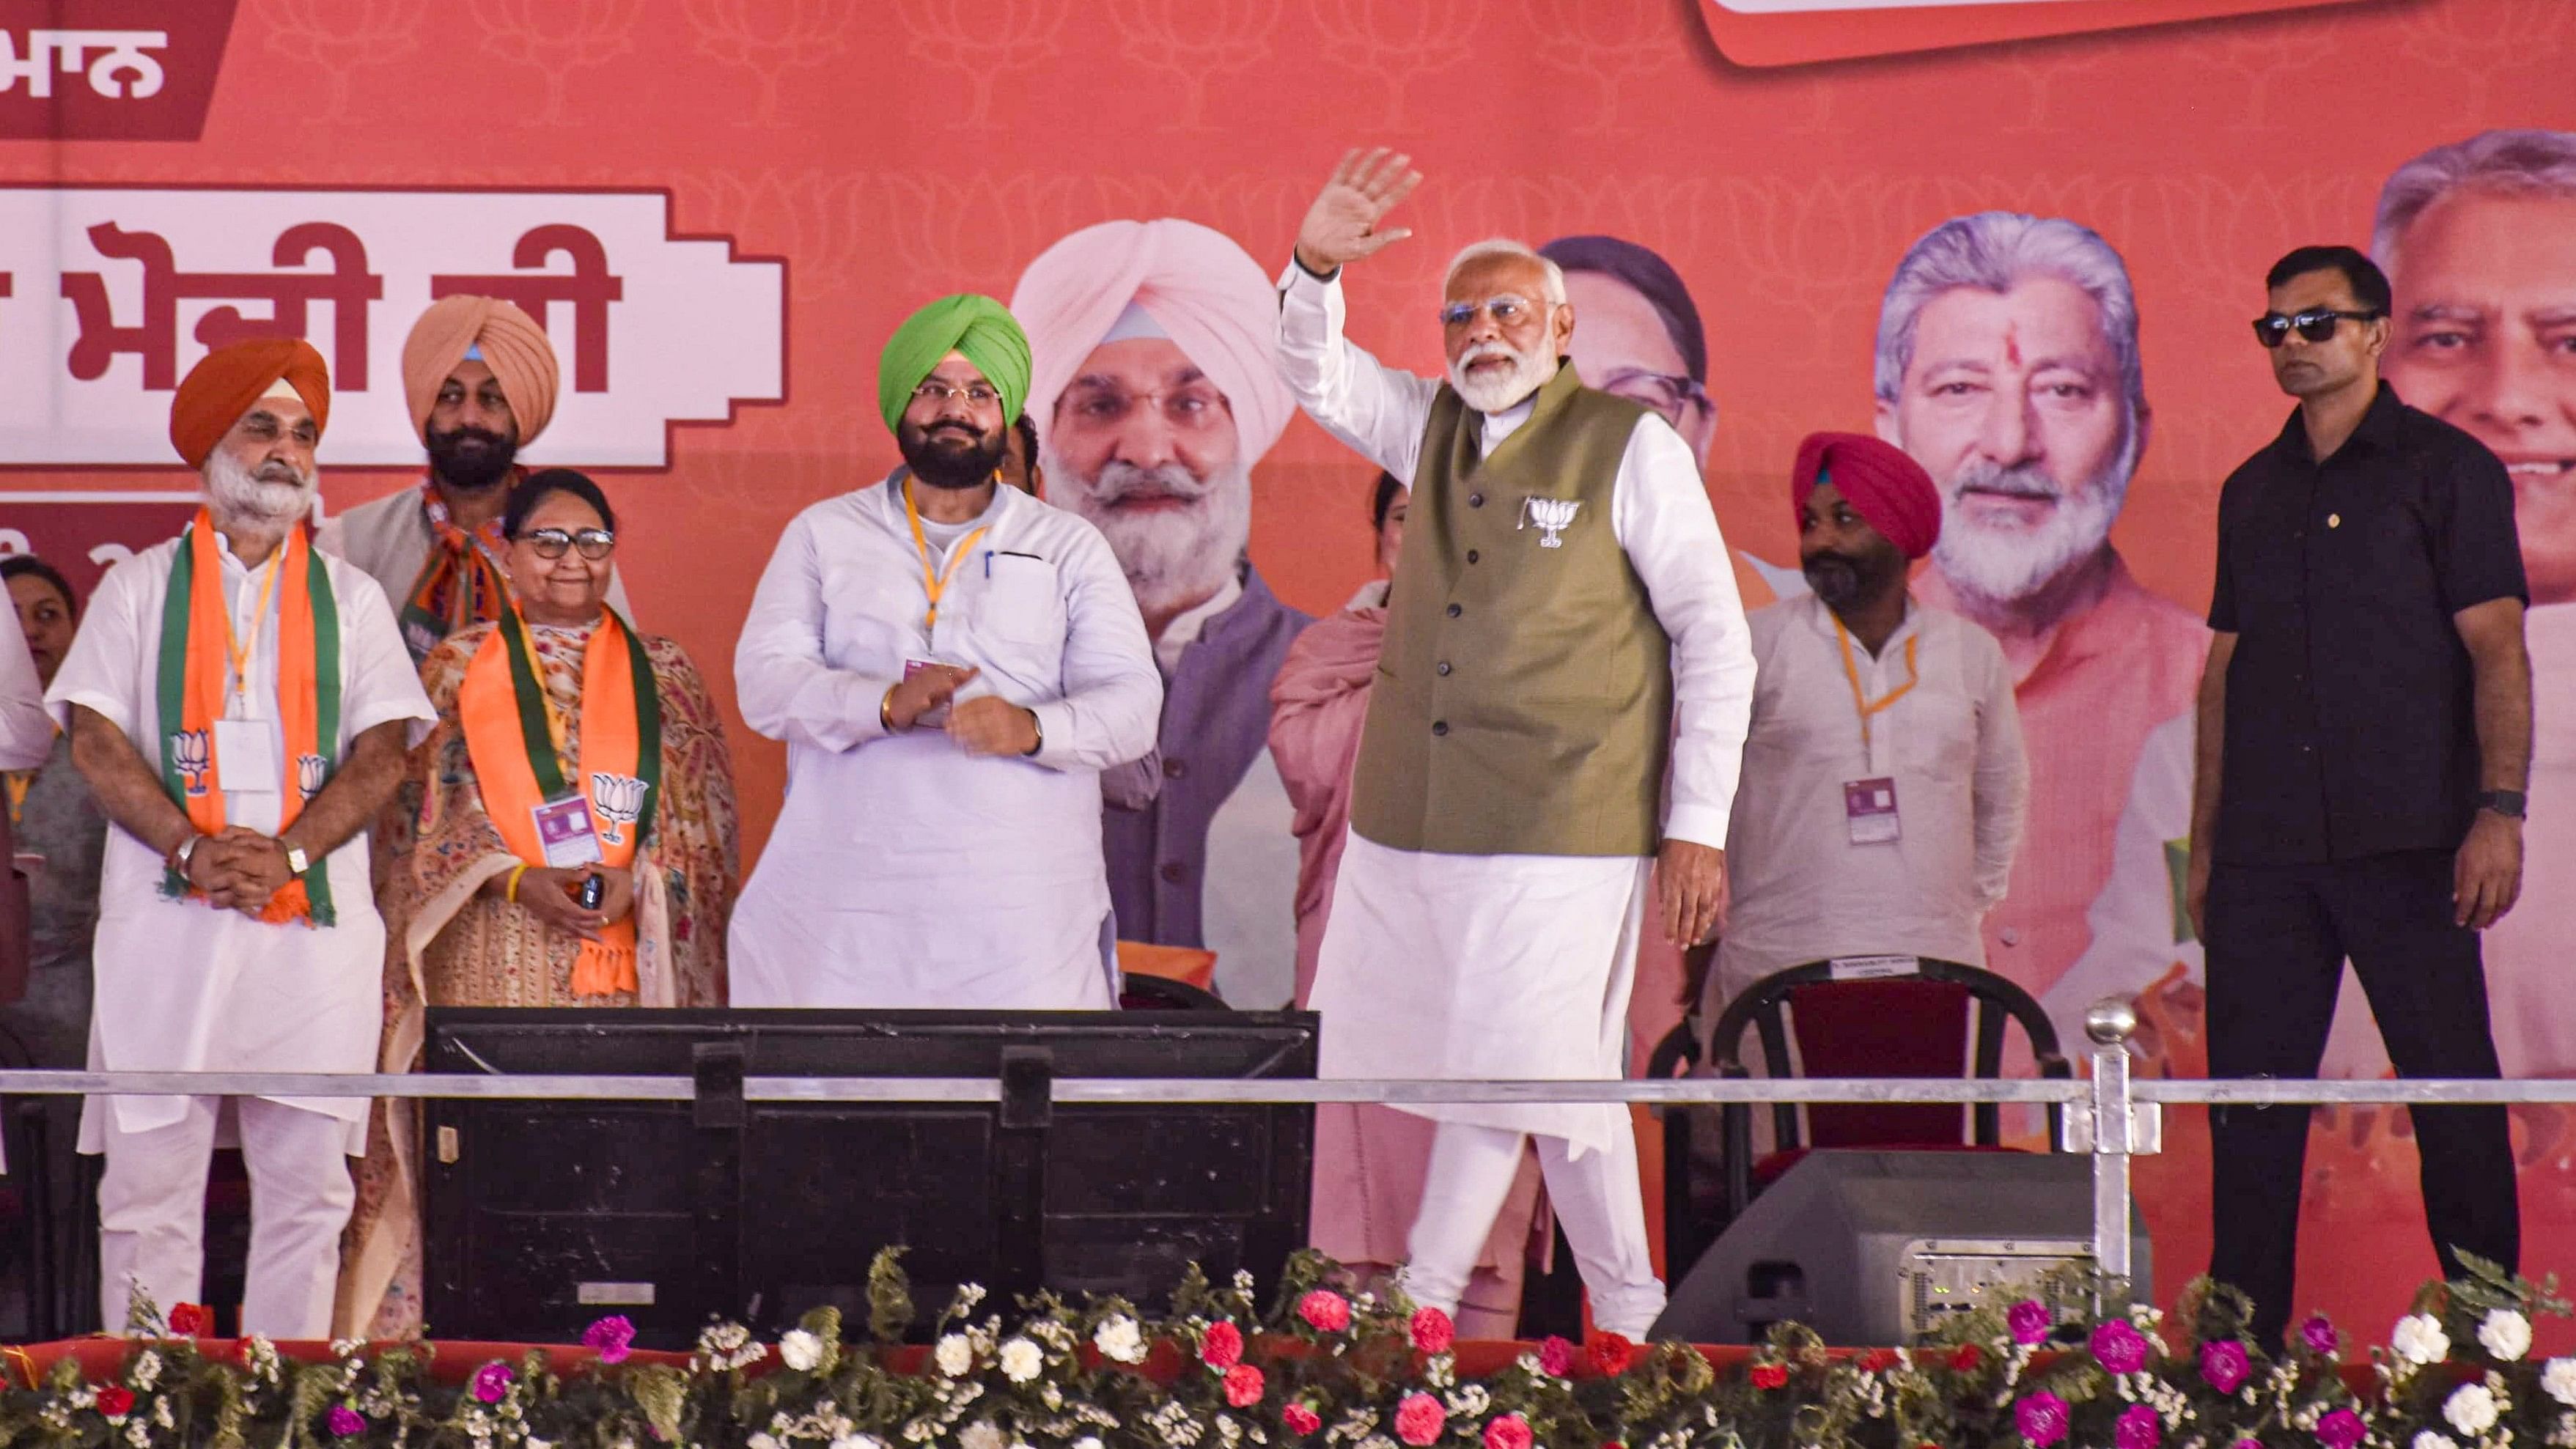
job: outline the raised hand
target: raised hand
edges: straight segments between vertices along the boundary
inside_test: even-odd
[[[1421,174],[1409,169],[1410,156],[1382,147],[1348,152],[1311,205],[1300,226],[1295,248],[1298,261],[1314,274],[1328,274],[1346,262],[1364,258],[1411,234],[1407,228],[1380,230],[1377,224],[1421,182]]]

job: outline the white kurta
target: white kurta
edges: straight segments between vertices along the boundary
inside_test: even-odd
[[[736,653],[736,678],[746,722],[789,746],[789,792],[778,824],[735,910],[730,937],[731,1002],[734,1006],[1067,1009],[1112,1006],[1109,902],[1101,837],[1099,772],[1153,748],[1162,687],[1133,593],[1105,539],[1087,521],[1006,487],[980,520],[932,547],[943,568],[956,559],[933,630],[924,627],[930,601],[899,486],[880,484],[815,505],[792,521],[761,580]],[[1034,759],[968,757],[935,725],[887,736],[878,707],[910,659],[980,667],[958,699],[994,693],[1037,714],[1044,746]],[[973,527],[989,528],[966,552]]]
[[[373,899],[367,835],[358,833],[315,866],[327,872],[338,923],[328,928],[263,923],[243,914],[161,895],[163,862],[154,850],[123,830],[111,830],[104,855],[95,955],[94,1063],[105,1070],[372,1072],[381,1029],[384,930]],[[178,539],[144,550],[111,570],[98,586],[46,700],[67,725],[72,705],[89,708],[121,729],[157,774],[162,754],[157,688],[162,616]],[[415,743],[434,717],[379,586],[362,571],[316,554],[328,574],[339,614],[342,686],[340,757],[359,734],[389,721],[412,721]],[[277,699],[278,605],[259,616],[259,571],[222,552],[221,584],[238,638],[252,639],[248,687],[231,695],[230,717],[270,721],[280,749],[274,779],[291,782]],[[185,1097],[89,1098],[82,1127],[83,1151],[102,1150],[101,1106],[112,1101],[119,1130],[138,1133],[177,1123],[186,1111]],[[281,793],[225,791],[226,823],[272,834],[281,828]],[[350,1154],[362,1152],[369,1098],[277,1099],[346,1122]]]
[[[21,631],[0,639],[0,769],[34,769],[42,766],[50,754],[56,732],[43,704],[44,690]]]
[[[1310,1003],[1325,1016],[1320,1071],[1335,1077],[1601,1079],[1623,1076],[1626,1013],[1637,939],[1649,918],[1647,859],[1527,855],[1477,856],[1394,850],[1354,833],[1344,854]],[[1689,446],[1658,416],[1646,413],[1631,436],[1613,484],[1611,527],[1671,642],[1676,721],[1664,819],[1665,836],[1721,848],[1726,840],[1756,670],[1727,551]],[[1342,336],[1342,291],[1292,264],[1281,280],[1280,365],[1304,408],[1323,428],[1410,484],[1438,382],[1384,366]],[[1629,1129],[1627,1111],[1610,1103],[1408,1106],[1423,1116],[1567,1138],[1578,1152],[1606,1148]],[[1485,457],[1530,418],[1531,402],[1481,418]]]

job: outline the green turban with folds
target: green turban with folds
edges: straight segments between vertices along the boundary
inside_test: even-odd
[[[909,317],[888,340],[880,359],[879,396],[881,412],[889,429],[896,428],[915,390],[949,352],[961,353],[1001,395],[1005,422],[1018,418],[1031,382],[1031,352],[1025,333],[1002,302],[981,294],[956,294],[931,302]]]

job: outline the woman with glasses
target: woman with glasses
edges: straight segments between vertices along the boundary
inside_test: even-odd
[[[605,604],[617,536],[614,512],[595,482],[576,471],[550,468],[515,484],[502,515],[511,603],[499,619],[452,633],[424,659],[421,672],[439,721],[411,758],[411,787],[420,801],[414,837],[382,886],[390,941],[384,1071],[416,1068],[426,1006],[720,1007],[726,1001],[725,936],[738,878],[737,819],[729,758],[718,715],[698,670],[673,641],[640,635]],[[339,1332],[400,1333],[420,1324],[418,1202],[407,1164],[415,1161],[416,1113],[390,1102],[363,1169],[342,1287]]]

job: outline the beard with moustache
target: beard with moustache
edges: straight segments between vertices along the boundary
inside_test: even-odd
[[[228,454],[218,450],[208,456],[201,473],[213,511],[218,517],[270,524],[284,523],[309,512],[318,484],[318,473],[299,470],[283,460],[271,460],[252,470]]]
[[[939,420],[924,428],[904,419],[897,427],[898,448],[911,474],[933,487],[950,490],[970,489],[992,481],[1006,453],[1008,437],[1007,426],[986,434],[977,433],[969,424],[946,419]]]
[[[1838,615],[1880,596],[1888,587],[1902,588],[1908,562],[1895,546],[1882,540],[1873,551],[1865,554],[1822,550],[1801,559],[1802,573],[1818,598]]]
[[[1217,593],[1244,555],[1249,536],[1250,494],[1248,465],[1232,463],[1202,481],[1177,461],[1149,469],[1113,459],[1094,478],[1083,478],[1048,450],[1042,450],[1046,476],[1074,480],[1060,502],[1102,531],[1127,577],[1141,609],[1150,613],[1186,608]],[[1180,500],[1185,507],[1139,510],[1121,505],[1140,499]]]
[[[1932,561],[1959,594],[1999,609],[2028,599],[2104,546],[2124,500],[2138,452],[2135,425],[2119,451],[2099,474],[2071,488],[2062,487],[2039,465],[2001,466],[1981,460],[1969,463],[1943,490],[1945,515]],[[1997,529],[1976,523],[1959,505],[1970,490],[2012,496],[2057,500],[2044,523],[2031,530]]]
[[[432,471],[447,487],[464,492],[477,492],[505,480],[514,464],[518,439],[469,425],[445,431],[429,430],[424,439]]]
[[[1553,376],[1559,363],[1551,339],[1543,338],[1530,352],[1517,352],[1499,340],[1475,344],[1447,367],[1448,382],[1472,410],[1488,414],[1506,410],[1533,394]],[[1490,358],[1508,358],[1514,365],[1500,376],[1468,374],[1469,365]]]

